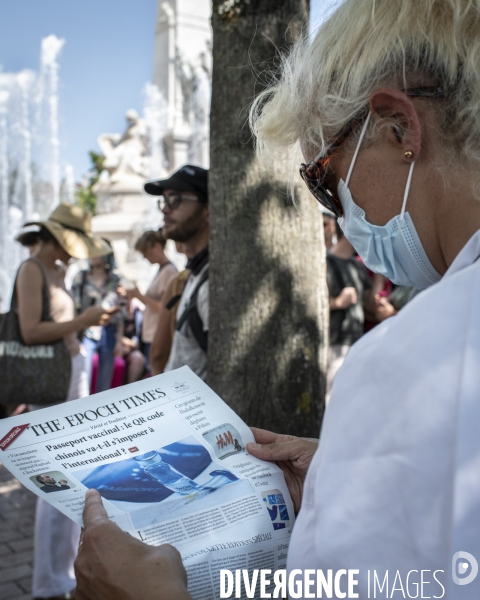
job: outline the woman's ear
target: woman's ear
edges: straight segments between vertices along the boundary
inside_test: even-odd
[[[421,149],[421,128],[419,116],[414,105],[408,96],[403,92],[394,88],[382,88],[373,92],[370,98],[370,108],[373,115],[378,119],[388,119],[391,123],[389,130],[388,137],[389,141],[397,147],[402,156],[402,160],[410,162],[418,159]],[[413,153],[410,155],[405,153]]]

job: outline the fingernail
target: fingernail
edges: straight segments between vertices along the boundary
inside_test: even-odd
[[[261,448],[261,445],[257,443],[251,442],[247,444],[247,448],[248,447],[252,448],[257,449]]]

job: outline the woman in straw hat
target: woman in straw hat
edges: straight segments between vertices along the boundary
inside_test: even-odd
[[[480,550],[480,185],[480,0],[345,0],[320,28],[314,40],[300,43],[285,62],[280,79],[256,101],[251,117],[259,154],[269,169],[300,145],[304,155],[303,178],[315,198],[339,217],[341,227],[368,267],[397,283],[422,290],[399,314],[376,327],[353,346],[335,381],[318,442],[255,430],[256,443],[247,447],[258,458],[277,461],[283,470],[299,514],[288,549],[288,569],[295,578],[316,580],[326,596],[358,598],[444,597],[453,600],[480,598],[480,579],[477,575]],[[109,523],[97,492],[87,493],[84,540],[76,563],[79,598],[115,599],[121,589],[123,599],[188,599],[186,579],[179,556],[168,545],[150,549]],[[316,584],[309,586],[289,597],[315,597]],[[325,592],[318,570],[322,571],[330,591]]]
[[[29,243],[40,244],[34,258],[23,263],[19,270],[16,286],[20,332],[26,344],[50,343],[62,337],[70,353],[72,367],[67,401],[89,395],[86,362],[86,354],[79,344],[77,333],[90,326],[106,324],[115,310],[106,310],[100,307],[92,307],[76,318],[73,298],[66,290],[64,282],[65,268],[71,258],[85,258],[103,255],[112,251],[103,241],[92,234],[90,228],[90,216],[79,208],[66,204],[60,204],[46,220],[25,224],[39,226],[39,231],[28,231]],[[72,566],[76,553],[79,534],[79,527],[49,504],[40,499],[37,502],[35,530],[34,566],[32,592],[33,598],[67,598],[75,585]],[[41,321],[43,277],[42,270],[48,283],[50,295],[50,309],[52,321]],[[29,405],[34,410],[44,406]]]

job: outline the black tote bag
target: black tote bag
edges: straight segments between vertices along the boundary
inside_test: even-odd
[[[71,359],[70,354],[62,338],[52,343],[25,345],[20,332],[17,311],[16,282],[15,282],[9,313],[0,314],[0,403],[11,405],[28,404],[45,405],[63,402],[67,398],[71,373]],[[28,259],[39,266],[42,273],[43,282],[42,291],[42,321],[52,321],[50,314],[50,295],[45,272],[39,260]]]

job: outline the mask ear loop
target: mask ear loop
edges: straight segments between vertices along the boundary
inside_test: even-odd
[[[406,206],[409,190],[410,188],[413,171],[413,166],[414,168],[415,161],[413,161],[410,165],[409,173],[408,176],[405,189],[402,207],[400,215],[400,219],[404,220],[404,217]]]
[[[345,184],[347,188],[351,177],[353,169],[359,150],[364,137],[366,132],[367,127],[369,123],[371,115],[371,112],[369,112],[361,132],[357,146],[348,172]]]

